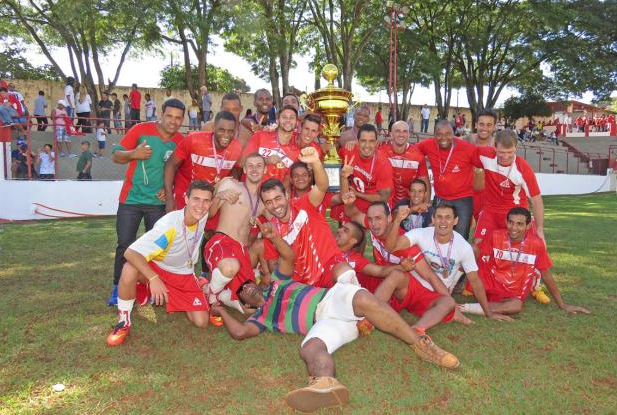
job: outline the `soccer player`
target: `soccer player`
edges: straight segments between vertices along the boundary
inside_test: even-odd
[[[430,202],[430,183],[428,179],[428,172],[424,155],[417,150],[414,145],[409,143],[409,127],[405,121],[397,121],[392,126],[391,133],[392,141],[383,145],[379,149],[389,161],[392,167],[393,175],[393,189],[391,199],[392,205],[396,205],[401,201],[409,198],[409,192],[412,181],[418,179],[424,181],[428,190],[425,195],[425,202]]]
[[[236,93],[230,92],[232,93],[226,93],[222,98],[220,110],[223,111],[228,111],[232,113],[236,120],[236,129],[234,137],[241,145],[244,148],[253,134],[252,130],[241,124],[240,119],[243,109],[240,98]],[[210,120],[203,125],[200,131],[214,132],[215,128],[215,124],[214,120]]]
[[[435,128],[435,137],[426,139],[417,144],[416,148],[428,157],[433,175],[435,194],[433,201],[433,207],[443,200],[449,201],[456,206],[459,217],[455,230],[465,238],[469,239],[469,234],[473,208],[473,171],[476,152],[476,147],[458,138],[454,137],[452,127],[446,119],[438,122]]]
[[[550,270],[552,263],[547,253],[545,242],[529,231],[532,218],[529,210],[523,207],[516,207],[509,210],[507,214],[507,229],[496,229],[482,243],[479,253],[479,276],[485,289],[490,309],[493,313],[514,314],[522,312],[524,308],[524,301],[531,291],[537,271],[539,271],[545,284],[558,307],[569,313],[580,313],[591,314],[586,308],[567,304],[563,301],[556,283]],[[482,314],[487,311],[476,303],[470,303],[459,306],[464,313]]]
[[[417,355],[423,359],[443,367],[453,369],[460,365],[457,357],[434,344],[428,336],[420,336],[387,304],[352,282],[355,278],[354,271],[346,264],[339,265],[335,271],[338,279],[331,289],[312,287],[296,281],[288,277],[294,270],[294,251],[279,234],[272,223],[260,224],[262,233],[279,253],[278,268],[273,272],[271,284],[263,291],[254,282],[248,282],[238,289],[238,295],[244,303],[258,310],[244,322],[238,321],[222,307],[214,306],[212,311],[222,317],[226,329],[234,339],[241,340],[257,336],[266,330],[274,332],[301,334],[305,336],[300,349],[300,355],[307,367],[309,382],[307,386],[288,393],[285,398],[288,405],[295,410],[307,413],[323,408],[343,405],[349,401],[349,390],[335,378],[335,364],[332,354],[340,347],[358,338],[357,322],[365,318],[377,328],[396,337],[411,346]]]
[[[318,116],[311,114],[305,116],[300,125],[300,132],[296,138],[296,145],[301,149],[309,146],[314,148],[319,154],[320,159],[323,161],[325,155],[324,151],[317,141],[319,136],[321,119]]]
[[[285,240],[293,249],[296,256],[293,278],[298,281],[312,285],[320,278],[325,269],[325,265],[338,250],[327,221],[319,209],[324,199],[328,186],[328,179],[326,173],[317,153],[313,148],[308,147],[301,150],[300,160],[311,166],[315,182],[310,191],[297,200],[290,200],[290,195],[280,180],[274,179],[268,180],[262,184],[260,195],[267,211],[273,216],[271,220]],[[276,249],[269,241],[264,240],[264,254],[271,270],[275,269],[278,256]]]
[[[270,125],[269,114],[273,106],[273,98],[270,92],[266,89],[261,88],[254,93],[254,104],[255,112],[249,117],[242,119],[242,125],[253,133],[263,129],[265,127]]]
[[[237,163],[242,151],[241,144],[234,137],[236,130],[236,119],[232,113],[227,111],[219,111],[216,116],[214,122],[215,127],[214,132],[206,132],[202,131],[190,133],[178,146],[165,165],[165,180],[166,208],[168,212],[184,206],[184,193],[189,183],[193,180],[204,180],[215,184],[225,177],[229,176]]]
[[[414,245],[410,246],[403,250],[388,250],[385,245],[387,236],[394,227],[396,232],[402,233],[398,225],[394,226],[388,205],[383,202],[375,202],[371,204],[366,214],[360,212],[354,204],[354,192],[348,192],[342,196],[346,213],[348,217],[368,228],[373,247],[373,255],[377,265],[400,265],[404,258],[411,258],[419,275],[429,283],[433,290],[427,289],[417,280],[408,274],[402,275],[392,275],[381,282],[375,291],[375,295],[384,301],[388,301],[395,310],[400,312],[405,309],[420,318],[412,327],[420,334],[424,334],[426,330],[436,325],[440,322],[449,322],[454,316],[455,303],[448,290],[440,279],[430,268],[427,263],[423,261],[424,257],[420,249]],[[408,281],[408,286],[399,288],[397,284],[401,281]],[[396,286],[395,291],[390,288]]]
[[[361,212],[365,213],[372,202],[388,202],[390,198],[393,184],[392,169],[389,161],[382,153],[377,151],[378,137],[376,128],[370,124],[365,124],[360,127],[357,145],[351,151],[346,148],[340,150],[340,155],[346,165],[350,165],[353,169],[341,169],[341,187],[340,196],[352,189],[356,196],[356,205]],[[341,222],[345,221],[344,206],[339,204],[332,207],[330,217]]]
[[[314,184],[313,173],[307,164],[297,160],[290,168],[290,199],[293,201],[299,200],[303,196],[311,190]],[[329,192],[325,194],[324,199],[318,208],[319,211],[325,215],[325,211],[330,205],[332,199],[337,199],[339,195],[334,195]]]
[[[183,103],[176,99],[169,99],[163,104],[161,119],[153,122],[136,123],[112,150],[113,154],[112,158],[115,163],[122,164],[128,164],[126,175],[120,194],[116,221],[117,243],[115,257],[113,282],[114,286],[108,305],[115,305],[117,297],[117,286],[125,261],[124,253],[127,247],[135,241],[138,229],[143,217],[146,231],[150,230],[159,219],[165,215],[165,204],[164,167],[167,160],[184,137],[178,131],[184,119],[185,107]]]
[[[370,108],[366,105],[362,105],[356,109],[354,113],[354,123],[352,128],[341,133],[337,144],[339,148],[344,148],[348,142],[358,141],[358,137],[360,132],[361,127],[369,122],[371,112]]]
[[[487,109],[480,111],[476,124],[476,129],[477,133],[467,135],[464,139],[468,142],[479,147],[495,147],[495,142],[494,135],[496,131],[497,115],[493,110]],[[473,197],[473,218],[478,221],[479,214],[485,204],[484,197],[484,190],[485,184],[484,169],[475,167],[474,171],[473,188],[474,192]]]
[[[407,216],[400,222],[400,226],[403,230],[408,231],[414,229],[425,228],[431,225],[434,209],[430,204],[426,202],[426,196],[428,192],[428,187],[425,181],[420,179],[414,179],[411,183],[409,193],[409,200],[401,200],[394,208],[393,215],[396,215],[397,210],[401,207],[407,207],[409,208]]]
[[[140,289],[141,294],[139,302],[143,305],[151,294],[157,306],[165,304],[167,312],[186,312],[188,319],[197,327],[207,327],[209,316],[209,306],[194,274],[194,264],[198,261],[200,244],[212,199],[214,189],[209,183],[202,181],[195,181],[190,184],[185,196],[186,208],[171,212],[162,217],[152,228],[129,246],[124,254],[127,261],[123,266],[118,288],[118,323],[107,338],[107,343],[111,346],[122,344],[131,330],[131,313],[136,299],[138,283],[146,285],[147,289]]]
[[[236,294],[237,289],[246,281],[250,280],[254,281],[255,277],[249,251],[249,234],[252,228],[256,226],[258,217],[262,214],[264,207],[259,198],[259,189],[265,169],[264,157],[254,152],[246,158],[244,169],[246,177],[246,182],[239,182],[231,178],[225,179],[218,184],[210,214],[219,216],[216,231],[206,244],[203,251],[204,259],[208,267],[213,272],[207,291],[210,303],[222,302],[227,305],[242,310]]]
[[[488,304],[483,286],[478,276],[478,268],[471,245],[459,234],[453,230],[458,220],[456,208],[448,202],[441,202],[435,209],[433,213],[433,227],[413,229],[401,236],[398,227],[402,220],[407,214],[408,208],[402,206],[398,212],[389,231],[385,245],[386,249],[393,251],[403,250],[415,245],[419,246],[423,253],[425,259],[451,294],[462,273],[461,268],[465,272],[468,280],[475,292],[485,314],[489,318],[497,320],[510,320],[510,318],[490,310]],[[385,296],[389,291],[404,290],[407,286],[407,280],[400,278],[389,278],[384,284],[383,290]],[[410,274],[428,290],[434,291],[433,287],[413,269]],[[465,324],[472,323],[457,310],[454,317],[455,321]]]
[[[279,125],[275,131],[260,131],[255,134],[245,148],[240,163],[242,167],[246,155],[256,152],[262,155],[266,161],[266,172],[263,180],[265,181],[271,178],[276,178],[282,181],[286,180],[290,166],[298,159],[299,149],[295,140],[295,133],[296,123],[298,116],[296,109],[290,106],[285,106],[279,113]]]

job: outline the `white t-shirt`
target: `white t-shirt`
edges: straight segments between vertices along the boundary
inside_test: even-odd
[[[154,101],[155,100],[150,99],[152,100],[146,101],[145,105],[145,109],[146,117],[150,117],[154,116],[156,105]]]
[[[75,109],[76,113],[82,113],[91,112],[91,106],[92,102],[91,97],[87,93],[82,103],[79,103],[80,95],[80,93],[77,93],[75,97],[76,98]]]
[[[427,107],[421,109],[421,115],[423,119],[429,119],[430,115],[430,109]]]
[[[55,174],[55,167],[54,162],[50,159],[55,156],[54,152],[50,152],[50,155],[44,152],[40,152],[39,155],[40,161],[39,174],[51,175]]]
[[[75,107],[75,99],[73,87],[70,85],[66,85],[64,91],[64,95],[63,99],[65,102],[65,106],[68,107]],[[69,96],[71,101],[70,104],[67,100],[67,96]]]
[[[96,139],[99,141],[106,141],[106,133],[104,128],[96,128]]]
[[[194,265],[198,262],[201,241],[203,237],[205,224],[208,214],[203,217],[197,224],[189,228],[184,224],[184,209],[168,213],[156,222],[153,229],[144,234],[128,247],[144,256],[147,261],[154,261],[158,266],[167,271],[176,274],[194,274]],[[189,250],[193,251],[189,256]],[[189,266],[192,261],[193,267]]]
[[[434,237],[435,227],[428,227],[426,228],[413,229],[405,233],[405,235],[411,244],[415,244],[419,246],[428,262],[450,292],[452,291],[462,273],[459,269],[461,265],[465,272],[469,272],[478,271],[472,247],[462,236],[455,231],[450,254],[450,258],[447,267],[448,276],[445,279],[443,273],[445,269],[440,259],[439,252],[436,247]],[[434,291],[429,283],[418,275],[414,270],[411,274],[425,287],[429,290]],[[444,244],[439,244],[441,255],[444,260],[448,257],[449,243]]]

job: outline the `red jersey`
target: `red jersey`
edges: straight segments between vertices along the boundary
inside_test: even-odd
[[[141,94],[139,91],[135,90],[131,90],[129,94],[130,108],[133,109],[138,110],[140,109],[141,101]]]
[[[232,170],[236,165],[242,151],[242,146],[237,140],[233,139],[225,149],[216,149],[215,145],[213,132],[192,132],[179,144],[174,153],[177,158],[183,162],[180,166],[175,177],[174,192],[183,201],[183,196],[191,181],[196,180],[204,180],[213,184],[217,182],[216,177],[220,179],[230,176]],[[184,206],[176,206],[181,209]]]
[[[418,143],[416,147],[419,151],[428,157],[433,175],[435,195],[441,199],[450,200],[473,196],[473,166],[480,167],[474,164],[477,149],[474,145],[455,137],[452,142],[452,146],[448,149],[441,149],[436,138],[428,138]]]
[[[490,238],[486,238],[481,245],[481,265],[499,282],[507,289],[514,293],[521,292],[530,278],[534,278],[535,270],[546,271],[552,267],[552,263],[547,253],[545,243],[535,235],[527,235],[523,241],[515,244],[510,244],[510,239],[506,229],[494,230]]]
[[[263,182],[271,178],[276,178],[282,181],[288,173],[291,166],[298,158],[300,150],[296,143],[295,133],[291,138],[289,143],[285,144],[281,144],[279,140],[277,131],[265,131],[261,130],[254,134],[246,146],[243,153],[243,157],[247,156],[251,153],[257,152],[264,157],[277,156],[282,160],[282,165],[272,164],[266,164],[266,170],[263,177]]]
[[[398,202],[409,198],[409,191],[411,183],[414,179],[421,177],[427,177],[428,173],[424,155],[416,149],[414,145],[408,144],[402,155],[395,152],[391,143],[388,143],[381,146],[379,150],[391,163],[393,174],[393,189],[391,198],[392,206],[395,206]]]
[[[275,218],[271,220],[282,237],[292,248],[295,254],[295,262],[293,279],[309,285],[314,285],[321,277],[329,260],[340,251],[337,246],[331,230],[324,216],[310,201],[307,193],[299,199],[290,202],[290,218],[288,222],[282,222]],[[270,240],[264,240],[264,250],[266,260],[274,260],[278,258],[278,253]]]
[[[330,288],[334,285],[333,276],[333,270],[336,265],[340,263],[346,263],[355,270],[357,278],[364,276],[363,271],[365,267],[371,263],[369,260],[356,251],[350,250],[351,251],[344,252],[340,251],[330,259],[325,268],[325,271],[315,285],[319,287]],[[379,279],[378,283],[384,280],[383,279]]]
[[[507,213],[512,207],[521,207],[528,208],[528,198],[539,195],[540,191],[534,171],[524,158],[516,156],[513,162],[510,166],[502,166],[498,164],[495,147],[483,147],[478,149],[478,158],[484,170],[485,176],[484,202],[483,208],[490,212],[503,213]]]
[[[392,188],[393,180],[393,175],[392,168],[389,161],[385,155],[378,151],[371,157],[367,158],[360,157],[358,146],[355,146],[352,151],[348,151],[344,148],[341,149],[340,154],[341,159],[345,159],[346,155],[349,161],[353,156],[353,173],[350,177],[350,186],[359,193],[372,194],[377,194],[379,190]],[[365,213],[370,205],[370,202],[357,197],[355,204],[359,210]]]
[[[375,263],[382,266],[391,265],[397,265],[401,263],[402,259],[409,257],[416,263],[425,258],[421,250],[417,245],[413,245],[405,249],[393,252],[388,251],[384,246],[385,242],[384,239],[378,237],[369,231],[369,233],[373,247],[373,254]],[[399,235],[403,235],[405,231],[399,228]],[[364,227],[368,226],[366,219],[365,220]]]
[[[329,206],[330,208],[331,200],[335,194],[328,192],[327,192],[324,197],[324,198],[322,202],[317,209],[325,216],[326,210]],[[291,191],[291,200],[293,201],[298,200],[302,197],[297,195],[292,186]]]

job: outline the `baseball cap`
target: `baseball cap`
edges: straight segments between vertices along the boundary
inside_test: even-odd
[[[64,100],[60,99],[57,104],[60,105],[66,106]]]

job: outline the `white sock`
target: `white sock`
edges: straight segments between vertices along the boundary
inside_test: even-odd
[[[242,313],[244,313],[244,311],[241,305],[239,300],[232,300],[231,297],[231,290],[227,288],[220,292],[218,296],[218,300],[229,307],[234,308]]]
[[[225,276],[223,274],[217,267],[212,272],[211,279],[209,285],[210,295],[207,297],[211,305],[217,301],[216,297],[225,287],[232,279]]]
[[[120,323],[124,322],[126,328],[131,325],[131,320],[130,316],[134,305],[135,299],[125,300],[118,298],[117,301],[117,305],[119,314],[119,318],[118,322]]]
[[[485,315],[484,311],[479,303],[464,303],[466,304],[462,304],[460,308],[463,313],[468,313],[478,315]]]
[[[346,271],[339,275],[336,281],[336,282],[356,285],[360,285],[356,275],[355,270],[351,269]]]

